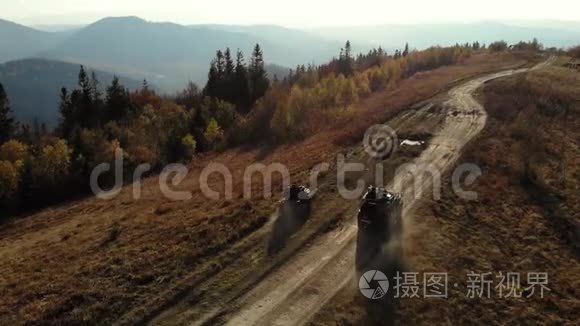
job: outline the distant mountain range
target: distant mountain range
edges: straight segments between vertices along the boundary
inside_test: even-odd
[[[390,51],[402,47],[407,42],[414,48],[478,41],[485,43],[501,39],[511,42],[530,39],[535,37],[548,46],[566,47],[580,41],[580,24],[575,22],[533,22],[505,23],[491,22],[462,24],[389,25],[330,27],[307,30],[294,29],[273,25],[185,25],[149,22],[137,17],[117,17],[102,19],[88,26],[68,25],[42,25],[40,30],[0,20],[0,63],[30,57],[35,57],[84,64],[139,80],[148,79],[163,90],[174,91],[182,88],[189,79],[201,84],[205,82],[209,63],[217,50],[229,47],[233,50],[241,49],[248,60],[254,43],[258,43],[262,46],[267,63],[285,67],[293,67],[298,64],[322,63],[337,55],[346,40],[351,40],[354,52],[363,52],[374,46],[380,46]]]
[[[58,110],[60,88],[66,87],[70,90],[77,87],[79,69],[79,65],[63,62],[41,59],[24,59],[0,64],[0,81],[4,86],[9,97],[11,105],[16,117],[19,121],[30,123],[36,119],[40,122],[46,123],[51,127],[57,124],[59,115]],[[98,79],[103,89],[113,80],[113,73],[95,70]],[[141,87],[142,82],[123,77],[119,77],[122,84],[133,90]]]
[[[98,70],[104,84],[109,82],[115,73],[132,88],[144,79],[163,92],[174,92],[183,88],[190,79],[204,86],[210,62],[218,49],[229,47],[234,51],[241,48],[248,62],[254,45],[260,43],[267,61],[266,71],[283,79],[289,68],[300,63],[328,61],[339,47],[339,42],[327,41],[304,32],[275,27],[265,28],[263,37],[255,33],[244,33],[231,28],[201,25],[195,26],[185,26],[169,23],[151,23],[135,17],[107,18],[87,26],[53,27],[43,26],[53,32],[43,31],[0,20],[0,64],[0,82],[5,85],[17,118],[27,121],[37,118],[52,125],[57,121],[58,92],[62,86],[74,86],[80,63]],[[274,33],[285,36],[275,39]],[[32,60],[27,58],[42,58]]]
[[[243,51],[248,62],[252,48],[257,42],[261,45],[269,72],[281,78],[288,70],[298,64],[323,63],[336,56],[347,39],[351,40],[354,52],[365,52],[372,47],[381,45],[388,51],[403,47],[407,41],[412,48],[420,49],[433,45],[444,45],[477,41],[484,43],[502,39],[511,43],[536,37],[547,46],[567,47],[580,42],[580,24],[563,22],[535,22],[503,23],[493,22],[470,24],[394,25],[331,27],[306,30],[294,29],[273,25],[185,25],[149,22],[137,17],[103,18],[91,25],[44,25],[31,28],[0,19],[0,63],[6,63],[0,67],[0,81],[6,85],[18,117],[28,119],[35,115],[42,121],[55,122],[55,95],[62,86],[71,86],[80,64],[97,69],[105,83],[114,72],[130,84],[146,79],[160,90],[166,92],[174,92],[182,88],[191,80],[203,86],[206,80],[209,64],[218,49],[229,47],[234,51],[238,49]],[[30,100],[36,94],[44,94],[40,100]],[[39,83],[30,83],[29,78],[39,78]],[[21,60],[29,58],[40,58],[45,60]],[[33,84],[35,89],[25,89]],[[49,72],[52,76],[41,76]]]
[[[267,63],[285,67],[292,67],[298,64],[313,62],[321,63],[328,60],[339,51],[341,42],[328,40],[305,31],[293,30],[275,26],[254,26],[245,28],[241,26],[200,25],[186,26],[170,23],[160,23],[148,22],[136,17],[122,17],[118,18],[106,18],[84,27],[72,26],[68,29],[62,26],[51,28],[47,26],[42,27],[53,32],[42,31],[0,20],[0,62],[30,57],[36,57],[89,65],[105,71],[110,71],[136,79],[147,79],[165,91],[174,91],[180,89],[190,80],[203,84],[206,78],[210,61],[215,55],[216,50],[229,47],[234,51],[241,49],[248,61],[253,47],[257,42],[261,45]]]
[[[66,38],[65,33],[53,33],[41,31],[0,19],[0,63],[7,61],[19,59],[37,54],[47,50],[53,47]]]
[[[452,45],[456,43],[462,43],[478,41],[482,43],[488,43],[499,40],[504,40],[509,43],[530,40],[535,37],[547,47],[567,47],[580,43],[580,22],[527,22],[523,21],[510,23],[486,22],[467,24],[450,24],[390,25],[335,27],[328,27],[315,29],[310,32],[326,38],[337,40],[349,39],[357,42],[381,45],[387,49],[398,48],[407,42],[414,48],[420,49],[435,45]]]

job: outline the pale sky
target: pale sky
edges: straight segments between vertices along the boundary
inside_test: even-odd
[[[168,21],[185,24],[208,23],[233,24],[274,24],[295,27],[311,27],[333,25],[361,25],[399,23],[453,22],[467,22],[487,20],[580,20],[580,0],[552,0],[548,1],[528,0],[480,0],[476,1],[462,0],[352,0],[348,1],[332,0],[225,0],[200,1],[194,0],[0,0],[0,18],[26,24],[86,24],[107,16],[118,16],[135,15],[151,21]]]

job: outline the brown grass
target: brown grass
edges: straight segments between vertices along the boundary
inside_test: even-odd
[[[578,195],[580,170],[580,78],[576,72],[556,67],[549,68],[492,82],[484,88],[481,98],[490,112],[488,122],[481,135],[469,145],[459,163],[476,163],[482,168],[483,174],[471,189],[479,193],[476,201],[460,200],[451,189],[449,177],[445,178],[441,201],[428,200],[412,217],[413,231],[407,235],[405,241],[408,270],[420,273],[442,271],[449,273],[449,299],[402,299],[395,320],[367,314],[367,301],[361,298],[356,289],[345,290],[334,298],[316,317],[313,324],[494,324],[575,324],[580,318],[578,310],[580,263],[580,199]],[[521,290],[528,285],[526,278],[527,272],[548,272],[550,291],[542,298],[536,293],[532,298],[497,298],[497,291],[492,288],[491,298],[467,299],[467,274],[472,271],[497,273],[501,271],[521,273]]]
[[[77,324],[92,323],[108,324],[132,312],[125,320],[131,324],[148,312],[133,311],[161,304],[176,293],[173,289],[202,280],[215,271],[222,268],[218,253],[226,251],[261,228],[276,205],[275,200],[255,199],[251,201],[240,200],[243,168],[249,164],[258,161],[262,163],[279,162],[287,165],[294,180],[305,180],[306,172],[316,163],[331,159],[340,148],[337,144],[340,139],[356,139],[368,125],[384,121],[411,105],[435,94],[457,80],[502,67],[519,65],[523,62],[517,58],[498,56],[476,56],[461,65],[446,67],[417,75],[401,83],[399,87],[367,99],[358,104],[356,109],[360,112],[351,122],[350,127],[336,126],[298,143],[279,147],[269,151],[237,149],[197,158],[194,162],[188,179],[178,187],[193,190],[193,199],[182,202],[173,202],[163,197],[158,189],[158,178],[145,179],[141,200],[132,200],[128,186],[120,196],[110,201],[101,201],[93,198],[45,210],[41,212],[0,226],[0,290],[0,324]],[[198,179],[201,168],[211,161],[221,162],[227,165],[234,174],[234,200],[210,201],[199,194]],[[216,177],[211,183],[215,190],[223,186]],[[261,186],[256,185],[256,195]],[[232,255],[242,255],[233,250]]]

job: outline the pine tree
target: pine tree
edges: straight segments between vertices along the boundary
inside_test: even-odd
[[[78,83],[83,93],[83,95],[85,95],[90,98],[91,88],[91,84],[83,65],[82,66],[81,64],[80,69],[78,76]]]
[[[225,75],[226,79],[230,78],[233,76],[234,72],[234,64],[233,60],[231,56],[231,53],[229,48],[226,48],[224,55],[225,65]]]
[[[236,104],[239,113],[245,113],[249,111],[249,105],[250,95],[248,71],[245,65],[244,60],[243,53],[238,49],[236,57],[235,76],[234,86],[236,99],[234,104]]]
[[[92,71],[91,74],[90,82],[91,90],[91,97],[93,102],[96,102],[101,100],[102,93],[101,92],[100,88],[100,84],[94,71]]]
[[[351,48],[351,44],[349,40],[347,40],[345,46],[345,53],[344,51],[345,58],[350,59],[352,59],[351,54],[352,49]]]
[[[80,69],[78,76],[78,83],[80,87],[81,97],[81,101],[77,117],[78,117],[80,126],[88,128],[92,126],[94,113],[93,110],[93,89],[91,81],[86,72],[83,66],[81,64]]]
[[[216,54],[216,65],[218,78],[220,81],[224,78],[225,70],[225,65],[224,56],[221,50],[218,50]]]
[[[394,59],[399,59],[401,56],[400,50],[397,49],[394,54]]]
[[[353,74],[354,73],[353,60],[351,53],[352,50],[350,41],[347,40],[344,49],[341,49],[341,52],[339,56],[339,73],[343,74],[345,76],[349,76]]]
[[[33,123],[33,128],[32,133],[33,143],[36,144],[40,144],[44,135],[43,132],[43,130],[37,118],[34,118]]]
[[[233,60],[231,56],[230,48],[226,48],[224,55],[225,66],[224,71],[224,79],[221,86],[222,90],[221,93],[222,95],[221,99],[231,103],[235,103],[236,99],[235,82],[235,68]]]
[[[218,72],[216,65],[216,60],[213,60],[210,65],[210,68],[208,74],[208,80],[204,89],[204,95],[207,96],[214,97],[212,96],[217,96],[218,90],[219,79]]]
[[[403,57],[406,57],[409,53],[409,46],[407,42],[404,49],[404,50],[402,54]]]
[[[269,87],[270,82],[268,78],[264,63],[263,54],[259,44],[256,44],[253,51],[250,64],[249,71],[249,75],[250,87],[251,91],[250,102],[253,103],[259,98],[263,96]]]
[[[27,144],[32,144],[33,142],[32,136],[29,124],[19,124],[18,128],[17,129],[16,138],[22,141]]]
[[[102,97],[102,92],[100,88],[100,83],[98,80],[95,72],[91,71],[90,85],[91,87],[91,94],[90,117],[89,126],[95,127],[100,125],[104,117],[104,103]]]
[[[66,88],[61,88],[60,97],[59,111],[60,115],[60,121],[59,125],[57,129],[58,133],[61,137],[65,139],[69,139],[71,135],[74,123],[75,123],[73,113],[74,115],[74,109],[72,106],[71,99]]]
[[[15,124],[14,119],[12,115],[12,111],[10,107],[9,100],[2,84],[0,82],[0,145],[12,137],[15,131]]]
[[[106,92],[106,106],[105,121],[118,121],[124,118],[129,114],[131,106],[131,102],[129,96],[129,94],[126,88],[120,84],[118,77],[114,76],[111,85],[107,87]]]

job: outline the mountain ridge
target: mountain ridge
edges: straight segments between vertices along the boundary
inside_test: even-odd
[[[59,116],[58,107],[60,88],[65,87],[69,89],[77,87],[77,82],[80,65],[71,63],[40,58],[28,58],[0,64],[0,82],[4,86],[9,98],[13,112],[17,120],[27,123],[33,122],[35,119],[42,123],[46,123],[49,127],[54,127],[58,121]],[[89,71],[94,71],[100,82],[102,90],[111,82],[114,74],[84,66]],[[133,90],[141,86],[141,82],[121,75],[117,75],[123,85]]]

